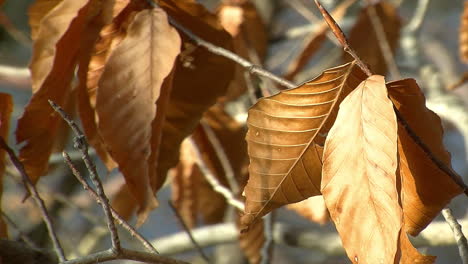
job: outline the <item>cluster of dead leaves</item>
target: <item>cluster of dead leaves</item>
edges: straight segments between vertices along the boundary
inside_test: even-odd
[[[190,135],[202,153],[202,160],[224,187],[240,186],[234,193],[240,199],[244,192],[246,209],[239,221],[240,229],[249,230],[241,235],[240,244],[251,263],[260,263],[260,249],[264,241],[262,216],[281,206],[287,205],[312,221],[323,223],[331,218],[335,223],[349,258],[355,263],[432,263],[435,257],[421,255],[409,242],[407,234],[418,235],[453,197],[464,191],[465,186],[451,168],[449,154],[443,146],[441,120],[426,107],[423,94],[413,78],[386,83],[381,75],[368,76],[344,53],[342,59],[348,63],[324,71],[320,76],[297,87],[259,100],[248,112],[247,130],[224,111],[223,104],[245,93],[248,84],[241,67],[198,46],[170,23],[171,19],[201,38],[257,63],[264,59],[267,45],[266,28],[253,4],[246,0],[224,1],[213,14],[193,0],[159,0],[154,8],[146,1],[114,0],[36,0],[29,13],[34,52],[31,65],[33,95],[18,123],[15,139],[23,145],[19,156],[33,182],[47,174],[50,153],[64,149],[66,125],[47,103],[52,100],[73,114],[75,107],[87,138],[109,170],[118,167],[127,182],[112,204],[128,219],[136,209],[140,224],[158,203],[155,195],[165,181],[168,170],[172,168],[173,201],[188,226],[222,221],[228,204],[223,196],[216,192],[203,176],[191,145],[181,142]],[[401,22],[395,7],[385,0],[363,8],[350,35],[350,44],[375,73],[385,74],[387,69],[369,13],[370,7],[380,19],[391,50],[396,48]],[[304,43],[302,50],[285,75],[291,80],[302,69],[326,39],[328,28],[324,21]],[[0,136],[6,137],[12,102],[10,96],[0,94]],[[338,18],[343,17],[354,0],[346,0],[331,13]],[[218,143],[222,146],[232,169],[229,177],[222,157],[217,153]],[[361,45],[364,31],[367,47]]]

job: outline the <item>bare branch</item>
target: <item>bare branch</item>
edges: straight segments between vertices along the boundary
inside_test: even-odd
[[[468,242],[464,234],[463,235],[462,227],[457,221],[455,217],[454,217],[450,208],[446,208],[442,210],[442,214],[452,230],[457,244],[462,261],[463,264],[468,264]]]
[[[92,264],[105,262],[113,260],[131,260],[143,262],[147,263],[164,264],[188,264],[187,262],[181,261],[158,255],[151,253],[137,251],[121,248],[121,252],[116,252],[111,249],[92,254],[72,260],[60,263],[63,264]]]
[[[273,227],[273,239],[276,244],[285,245],[293,247],[319,251],[330,256],[336,256],[345,254],[339,235],[334,231],[327,230],[322,228],[316,229],[297,227],[286,223],[276,222]],[[239,236],[238,229],[234,223],[223,223],[203,227],[195,228],[191,230],[194,237],[200,246],[205,247],[237,241]],[[432,223],[416,237],[409,237],[415,247],[442,246],[448,246],[456,244],[449,226],[443,221],[437,221]],[[160,253],[164,255],[172,255],[193,250],[193,245],[184,231],[158,239]],[[468,220],[465,220],[460,222],[463,227],[468,228]]]
[[[50,100],[48,100],[52,108],[61,116],[63,120],[67,122],[70,127],[76,135],[74,139],[74,147],[80,150],[82,154],[82,158],[90,174],[90,177],[93,183],[96,187],[98,196],[101,198],[100,203],[102,207],[105,214],[107,220],[107,224],[111,235],[113,249],[118,252],[121,248],[120,241],[118,236],[118,232],[115,226],[110,208],[109,200],[105,194],[103,186],[98,176],[95,164],[92,162],[88,152],[88,144],[84,135],[76,124],[68,115],[63,109],[54,102]]]
[[[235,177],[234,171],[221,143],[213,130],[209,125],[202,121],[200,122],[201,126],[213,148],[223,168],[227,180],[233,193],[239,193],[240,188]]]
[[[147,240],[140,234],[130,225],[110,206],[110,210],[112,215],[123,228],[129,232],[131,236],[135,237],[150,251],[154,253],[159,253],[148,240]],[[88,191],[93,198],[99,203],[102,203],[101,198],[86,181],[79,171],[75,167],[67,153],[63,152],[63,156],[66,162],[72,171],[74,175],[82,185],[84,189]]]
[[[168,203],[170,207],[173,211],[178,219],[183,228],[187,234],[191,242],[192,242],[196,249],[204,260],[207,262],[205,263],[210,263],[210,259],[209,258],[204,252],[202,248],[197,242],[193,236],[189,227],[187,226],[182,217],[171,201],[168,201]]]
[[[229,189],[225,187],[219,182],[211,171],[206,165],[203,160],[200,152],[198,148],[192,138],[187,138],[194,152],[196,159],[197,164],[207,180],[214,190],[222,195],[226,200],[230,204],[239,210],[244,211],[244,205],[241,201],[237,200],[233,194]]]
[[[62,247],[59,241],[50,216],[48,212],[44,202],[30,178],[27,174],[22,163],[19,160],[13,150],[9,147],[0,135],[0,147],[4,149],[8,154],[10,159],[21,175],[26,188],[35,201],[40,210],[43,219],[45,223],[51,240],[55,251],[58,258],[61,262],[66,260],[64,252]]]

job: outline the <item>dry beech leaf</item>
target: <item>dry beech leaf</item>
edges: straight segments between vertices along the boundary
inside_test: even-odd
[[[191,148],[191,144],[187,141],[183,141],[181,145],[180,152],[179,164],[174,168],[171,187],[172,189],[172,199],[174,207],[175,207],[188,227],[192,228],[196,225],[197,211],[197,200],[200,194],[199,189],[200,180],[201,180],[203,176],[196,162],[196,158]]]
[[[250,160],[249,173],[249,180],[244,190],[246,198],[246,209],[242,221],[243,230],[247,228],[254,220],[283,205],[298,202],[311,196],[320,195],[320,183],[322,166],[320,148],[324,143],[326,134],[333,123],[336,116],[337,108],[342,99],[356,87],[366,76],[353,62],[337,67],[326,70],[318,77],[296,88],[280,92],[279,94],[261,99],[249,110],[247,123],[249,129],[246,136]]]
[[[46,172],[48,168],[48,160],[53,148],[55,139],[57,135],[60,118],[49,105],[48,100],[52,100],[63,107],[69,99],[71,92],[70,86],[81,47],[91,38],[91,32],[98,32],[95,28],[102,27],[106,22],[108,9],[104,8],[107,0],[97,1],[73,0],[63,0],[47,13],[40,21],[40,28],[33,45],[33,57],[30,65],[32,78],[33,94],[32,98],[26,107],[24,114],[18,122],[18,126],[16,130],[16,138],[18,143],[27,143],[21,148],[19,156],[33,182]]]
[[[401,256],[399,264],[415,264],[413,263],[422,264],[432,264],[435,262],[436,258],[435,256],[423,255],[413,246],[408,238],[408,236],[404,230],[406,229],[404,226],[400,232],[400,252],[399,252]]]
[[[361,12],[356,23],[353,27],[349,35],[349,45],[354,49],[357,54],[365,63],[369,65],[371,72],[378,74],[385,75],[387,72],[387,67],[383,53],[373,25],[369,13],[370,5],[361,10]],[[394,53],[398,43],[401,25],[402,23],[397,10],[392,3],[385,1],[380,1],[373,5],[377,15],[381,22],[390,50]],[[346,51],[343,54],[345,61],[351,61],[353,59]]]
[[[159,151],[165,155],[159,155],[156,176],[152,178],[152,186],[154,191],[158,190],[164,183],[168,170],[176,165],[179,157],[179,147],[184,138],[191,134],[197,125],[203,113],[216,102],[217,98],[225,93],[228,85],[233,78],[234,62],[212,53],[202,47],[198,47],[190,42],[185,35],[181,34],[183,41],[183,49],[175,68],[171,95],[167,107],[165,120],[162,126],[161,145]],[[189,0],[164,0],[158,4],[173,18],[184,27],[188,28],[198,36],[216,45],[232,51],[232,38],[222,27],[217,20],[216,16],[212,14],[201,5]]]
[[[330,219],[329,213],[324,201],[323,196],[314,196],[300,202],[287,205],[287,209],[293,210],[310,221],[318,223],[323,225],[323,224],[327,223]]]
[[[137,202],[131,193],[129,189],[127,184],[124,183],[119,189],[118,191],[112,199],[111,205],[114,210],[124,219],[127,221],[129,221],[135,212],[137,206]]]
[[[459,35],[459,42],[460,56],[462,61],[466,63],[468,63],[468,2],[465,1],[464,5],[463,12],[461,19]]]
[[[51,10],[61,2],[64,0],[36,0],[30,7],[28,11],[29,23],[31,30],[31,38],[34,42],[36,40],[38,35],[41,23],[41,21]]]
[[[245,0],[232,0],[228,1],[223,1],[216,12],[223,27],[230,33],[233,38],[234,50],[237,55],[252,61],[256,64],[261,65],[265,57],[267,48],[268,40],[267,29],[256,7],[251,1]],[[226,100],[230,100],[234,99],[245,92],[247,88],[246,81],[244,76],[245,72],[244,68],[237,64],[234,79],[231,83],[226,94]]]
[[[8,94],[0,93],[0,136],[7,142],[9,130],[9,123],[11,114],[13,110],[13,101],[12,97]],[[5,169],[5,150],[2,148],[0,148],[0,212],[1,210],[1,200],[3,189],[3,176]],[[0,238],[7,238],[8,236],[7,230],[7,226],[2,217],[0,217]]]
[[[329,29],[327,23],[324,19],[316,28],[303,42],[301,46],[301,50],[296,54],[299,54],[290,64],[287,69],[285,75],[285,79],[291,80],[303,69],[320,48],[325,41],[327,37],[326,35]],[[342,2],[331,12],[331,16],[338,22],[345,16],[348,9],[356,0],[347,0]]]
[[[327,137],[324,150],[321,188],[325,202],[339,234],[349,259],[354,263],[395,263],[399,236],[402,225],[402,211],[400,207],[397,189],[396,172],[398,164],[397,155],[397,122],[392,103],[388,96],[383,76],[373,75],[363,82],[341,102],[337,118]]]
[[[244,232],[240,234],[239,239],[239,244],[241,249],[242,249],[250,264],[256,264],[261,263],[262,258],[261,253],[263,247],[265,242],[264,223],[263,219],[260,220],[253,223],[248,232]]]
[[[224,214],[227,204],[225,198],[214,190],[201,173],[198,167],[194,162],[193,152],[187,151],[187,147],[183,143],[181,148],[180,161],[173,179],[173,197],[174,203],[183,216],[187,216],[188,222],[195,224],[194,217],[200,216],[205,224],[217,223],[223,220]],[[215,105],[206,112],[203,118],[203,122],[211,129],[222,146],[229,162],[233,170],[233,175],[240,186],[245,185],[246,174],[247,170],[247,150],[246,143],[244,139],[245,131],[244,127],[227,114],[220,105]],[[208,137],[203,128],[199,125],[192,136],[193,139],[202,153],[202,157],[205,163],[214,174],[222,185],[228,186],[227,180],[224,176],[225,172],[217,155]]]
[[[111,52],[124,37],[129,24],[133,19],[137,11],[141,11],[143,6],[143,1],[134,1],[129,4],[129,0],[119,0],[115,2],[113,9],[112,22],[104,27],[99,33],[99,37],[92,46],[86,49],[80,57],[78,75],[79,83],[77,88],[78,92],[77,100],[78,104],[78,111],[85,135],[90,145],[94,147],[97,153],[106,166],[109,171],[118,166],[107,151],[103,142],[97,130],[97,117],[95,112],[96,104],[96,94],[98,83]]]
[[[141,224],[151,210],[157,206],[157,202],[150,185],[150,171],[154,167],[149,162],[150,154],[156,150],[151,148],[152,122],[156,115],[156,102],[159,98],[160,90],[164,80],[171,72],[176,58],[180,51],[180,38],[177,32],[169,25],[165,12],[159,8],[151,10],[143,10],[136,15],[134,20],[130,25],[126,36],[112,52],[103,72],[98,86],[96,104],[96,111],[99,118],[98,130],[110,154],[118,164],[120,170],[124,176],[130,191],[138,202],[139,223]]]
[[[437,166],[424,151],[411,137],[401,123],[398,123],[398,147],[401,182],[401,198],[404,215],[406,231],[412,235],[416,235],[426,227],[452,199],[463,191],[459,184]],[[443,144],[443,131],[440,118],[425,106],[425,97],[414,79],[404,79],[387,84],[389,96],[399,111],[417,135],[438,159],[451,169],[451,159]]]

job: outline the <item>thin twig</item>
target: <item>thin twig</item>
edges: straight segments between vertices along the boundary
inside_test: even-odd
[[[167,264],[188,264],[187,262],[181,261],[158,255],[152,253],[137,251],[121,248],[121,252],[116,252],[111,249],[99,252],[85,256],[72,260],[61,263],[62,264],[92,264],[105,262],[113,260],[132,260],[146,263]]]
[[[408,24],[404,27],[403,31],[406,32],[416,32],[421,26],[425,16],[427,12],[427,8],[429,4],[430,0],[419,0],[414,14],[412,18]]]
[[[44,202],[30,178],[25,170],[23,165],[17,157],[13,150],[9,147],[0,135],[0,147],[4,149],[9,155],[10,159],[21,175],[26,188],[31,195],[35,201],[40,210],[43,219],[46,225],[50,239],[51,239],[55,251],[58,258],[61,262],[66,261],[65,254],[56,234],[56,232],[53,226],[51,218],[48,212]]]
[[[129,232],[131,236],[135,237],[150,251],[154,253],[158,253],[158,252],[151,243],[147,240],[137,231],[123,219],[123,217],[118,214],[111,206],[110,209],[112,215],[123,228]],[[84,189],[88,191],[93,198],[99,203],[102,203],[101,198],[88,183],[77,169],[66,152],[62,152],[65,161],[72,171],[74,175],[82,185]]]
[[[111,235],[112,245],[113,249],[118,252],[121,248],[118,232],[115,226],[110,208],[109,200],[105,194],[103,186],[98,176],[95,164],[92,162],[88,152],[88,144],[83,133],[72,119],[65,113],[63,109],[54,102],[50,100],[48,100],[49,103],[54,110],[61,116],[63,120],[67,122],[70,127],[74,132],[76,136],[74,139],[74,147],[80,150],[82,154],[82,158],[90,174],[90,177],[93,183],[96,187],[98,196],[100,197],[101,205],[107,220],[107,224]]]
[[[468,243],[467,239],[463,233],[462,228],[462,227],[457,221],[455,217],[454,217],[450,208],[446,208],[442,210],[442,213],[446,221],[449,225],[453,232],[459,251],[462,261],[463,264],[468,264]]]
[[[169,23],[182,32],[193,41],[198,45],[204,47],[212,53],[225,57],[247,69],[250,73],[265,77],[276,82],[281,85],[287,88],[294,88],[298,86],[258,66],[253,64],[247,60],[232,52],[228,50],[221,47],[215,45],[203,39],[196,35],[191,31],[183,26],[172,17],[168,16]],[[151,0],[145,0],[153,7],[158,7],[157,3],[156,3]]]
[[[376,36],[379,47],[382,54],[385,62],[390,72],[391,76],[395,79],[401,79],[402,77],[400,72],[397,67],[393,53],[386,36],[382,22],[378,15],[374,4],[370,4],[366,10],[369,17]]]
[[[212,128],[204,122],[200,122],[201,126],[213,148],[223,168],[227,180],[233,193],[238,193],[240,189],[236,179],[236,176],[230,162],[222,145]]]
[[[3,217],[7,222],[10,227],[17,232],[19,237],[25,242],[25,244],[32,248],[38,248],[34,241],[33,241],[25,234],[21,230],[11,218],[6,214],[2,211],[1,213]]]
[[[222,185],[216,178],[209,168],[207,167],[202,158],[200,151],[195,143],[192,138],[188,138],[188,140],[196,157],[196,162],[202,172],[207,180],[214,190],[222,195],[226,200],[230,204],[239,210],[244,211],[245,206],[241,201],[237,200],[231,191],[227,188]]]
[[[348,42],[346,37],[341,29],[334,19],[328,12],[321,4],[318,0],[314,0],[325,20],[340,43],[344,50],[346,52],[352,56],[356,61],[356,63],[364,72],[367,76],[371,76],[372,74],[370,70],[364,62],[358,57],[356,53],[350,46]]]
[[[182,217],[171,201],[168,201],[168,203],[170,207],[173,211],[178,219],[183,228],[187,234],[189,238],[202,258],[207,262],[205,263],[210,263],[210,259],[209,258],[204,252],[202,248],[197,242],[193,236],[190,229],[186,224]]]

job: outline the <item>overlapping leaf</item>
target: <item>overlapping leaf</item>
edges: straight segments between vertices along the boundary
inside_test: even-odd
[[[373,4],[362,9],[357,21],[353,27],[349,35],[349,44],[363,61],[368,64],[373,73],[385,75],[387,71],[387,65],[385,55],[392,56],[392,54],[387,54],[390,52],[394,53],[398,43],[401,25],[401,20],[394,5],[388,1],[380,1],[375,4]],[[344,52],[343,55],[346,61],[354,60],[348,53]],[[373,21],[371,17],[374,10],[377,15],[373,17],[377,21]],[[377,31],[384,34],[379,38]],[[378,26],[373,23],[377,22]],[[381,50],[386,47],[387,49]]]
[[[287,209],[293,210],[297,212],[297,213],[310,221],[318,223],[323,224],[327,223],[330,219],[329,213],[322,196],[314,196],[300,202],[287,205]]]
[[[140,219],[144,219],[151,209],[156,207],[157,203],[150,184],[150,175],[153,165],[149,163],[150,156],[153,151],[151,142],[152,134],[152,123],[156,116],[156,102],[159,97],[161,88],[165,79],[171,72],[180,50],[180,38],[178,34],[168,23],[165,12],[161,9],[156,8],[152,10],[143,10],[136,15],[134,20],[130,25],[126,37],[112,52],[99,82],[96,101],[96,111],[99,118],[98,128],[104,142],[114,160],[119,164],[119,168],[126,180],[127,185],[139,204]]]
[[[329,133],[325,144],[321,188],[327,207],[338,231],[348,256],[353,263],[396,263],[399,236],[402,225],[402,212],[398,200],[396,173],[398,164],[397,153],[397,122],[392,103],[388,98],[383,76],[373,75],[363,82],[342,101],[335,123]]]
[[[0,93],[0,137],[6,142],[8,138],[10,117],[13,109],[13,102],[12,97],[8,94]],[[5,169],[5,151],[0,147],[0,212],[1,210],[1,206],[3,187],[3,176]],[[0,217],[0,238],[5,238],[8,236],[7,231],[7,227],[4,222],[2,217]]]
[[[79,52],[84,43],[93,37],[91,32],[99,32],[93,29],[103,26],[106,22],[107,5],[103,4],[106,0],[99,1],[73,0],[63,0],[54,7],[41,19],[37,35],[33,47],[34,51],[30,67],[34,94],[18,124],[16,135],[18,143],[26,142],[20,151],[20,158],[23,162],[26,170],[34,182],[48,170],[48,159],[52,151],[60,120],[58,116],[48,104],[48,100],[52,100],[63,107],[69,99],[71,91],[70,83],[73,76]]]
[[[253,223],[248,232],[244,232],[240,234],[239,239],[239,244],[250,264],[256,264],[261,263],[262,258],[262,254],[261,254],[265,241],[264,227],[264,223],[263,219],[261,219]]]
[[[247,140],[250,159],[249,173],[250,177],[244,192],[246,197],[246,213],[241,220],[244,230],[257,218],[262,216],[274,209],[286,204],[298,202],[312,196],[320,194],[321,160],[320,146],[323,146],[327,134],[336,117],[337,107],[343,98],[357,86],[365,77],[364,73],[352,62],[338,67],[329,69],[313,80],[305,83],[297,88],[284,91],[276,95],[262,99],[249,110]]]
[[[399,122],[398,127],[398,149],[400,166],[399,170],[401,177],[401,200],[404,214],[406,231],[412,235],[416,235],[425,228],[440,211],[448,204],[451,199],[463,191],[461,177],[457,182],[453,179],[438,166],[425,151],[406,130],[405,125]],[[416,135],[443,164],[447,169],[451,170],[451,159],[442,142],[443,132],[440,118],[425,106],[425,98],[414,79],[404,79],[387,84],[389,96],[404,118],[410,125]]]
[[[234,63],[227,59],[211,53],[204,48],[195,46],[182,32],[183,44],[183,49],[176,66],[174,73],[173,86],[166,112],[165,122],[162,127],[161,145],[159,151],[165,155],[159,155],[156,176],[151,179],[153,190],[158,190],[164,182],[168,170],[176,165],[179,155],[179,147],[184,138],[191,134],[197,125],[203,113],[216,102],[217,98],[225,93],[228,85],[233,77]],[[187,0],[177,1],[165,0],[160,2],[160,6],[173,18],[200,37],[218,46],[232,50],[232,38],[222,27],[217,20],[216,16],[212,14],[201,5],[193,1]]]
[[[267,29],[255,5],[250,0],[232,0],[222,2],[217,11],[217,15],[222,25],[233,37],[234,50],[236,54],[251,61],[255,64],[261,65],[265,57],[268,43]],[[247,88],[245,77],[244,78],[245,71],[242,66],[236,64],[235,76],[227,91],[225,96],[227,100],[233,99],[245,92]]]
[[[97,117],[95,112],[96,102],[96,95],[98,83],[111,52],[124,37],[129,24],[133,19],[137,11],[140,11],[144,6],[142,1],[134,1],[129,4],[129,0],[119,0],[114,3],[112,14],[113,22],[103,27],[99,34],[99,38],[81,54],[80,58],[78,74],[79,83],[77,89],[77,99],[78,111],[85,134],[90,145],[94,147],[97,153],[106,166],[109,171],[118,166],[107,151],[100,135],[97,130]]]

